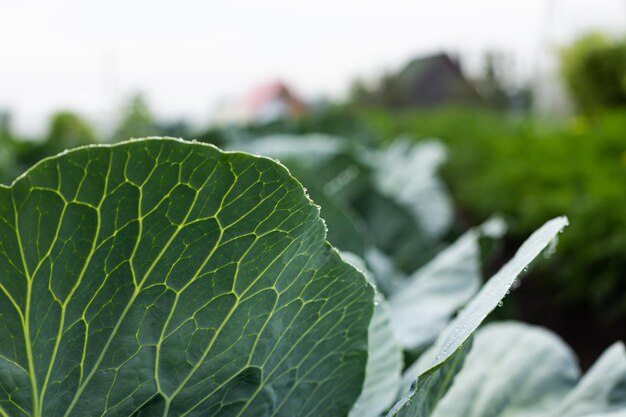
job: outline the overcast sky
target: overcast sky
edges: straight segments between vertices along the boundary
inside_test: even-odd
[[[212,108],[220,100],[240,95],[269,80],[283,79],[306,97],[341,96],[355,77],[372,77],[386,70],[396,69],[414,55],[444,50],[458,54],[470,69],[478,67],[482,54],[488,50],[506,51],[513,59],[516,71],[526,76],[535,72],[547,49],[569,41],[577,34],[595,29],[617,33],[626,31],[626,0],[442,0],[436,1],[368,0],[205,0],[201,1],[111,0],[100,2],[77,0],[0,0],[0,107],[11,111],[17,130],[32,134],[42,131],[47,115],[58,109],[76,110],[94,122],[109,122],[121,100],[135,90],[144,92],[156,114],[163,119],[187,118],[197,123],[207,122]]]

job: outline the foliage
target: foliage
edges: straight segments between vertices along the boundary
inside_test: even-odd
[[[67,149],[96,143],[96,138],[89,125],[78,116],[71,112],[65,111],[54,114],[51,118],[49,127],[45,139],[45,150],[46,156],[55,154]]]
[[[11,130],[9,113],[5,112],[0,112],[0,178],[8,178],[12,172],[12,161],[14,138]]]
[[[358,142],[371,143],[374,139],[362,121],[355,115],[340,106],[329,104],[321,108],[294,118],[279,119],[265,123],[251,123],[243,125],[225,126],[213,126],[199,133],[195,137],[200,140],[220,146],[225,146],[232,142],[244,142],[253,140],[259,137],[274,134],[289,134],[296,135],[318,133],[328,134],[346,138],[350,138]]]
[[[168,416],[180,415],[285,416],[377,416],[393,405],[396,396],[376,388],[378,379],[400,394],[402,357],[394,340],[393,295],[404,288],[390,283],[389,308],[382,293],[377,294],[356,269],[346,264],[324,239],[324,224],[299,183],[282,166],[266,158],[238,152],[224,153],[208,145],[155,138],[107,146],[81,148],[40,162],[9,187],[0,186],[0,296],[5,300],[0,303],[0,413],[3,417],[55,415]],[[533,234],[514,257],[453,317],[462,302],[445,300],[450,309],[434,342],[404,374],[413,385],[388,416],[431,416],[458,384],[453,376],[476,362],[469,358],[482,352],[465,343],[488,313],[497,306],[521,273],[567,223],[558,217]],[[613,376],[602,385],[593,369],[559,404],[560,415],[566,417],[624,410],[626,356],[619,346],[597,365],[602,370],[610,365]],[[487,225],[470,233],[419,270],[415,277],[389,277],[377,261],[353,259],[364,268],[378,266],[368,277],[373,283],[399,279],[407,285],[419,284],[477,259],[475,239],[490,229]],[[298,166],[303,173],[319,164],[362,155],[353,148],[336,147],[313,157],[313,164]],[[475,288],[475,268],[460,269],[454,284]],[[320,194],[344,203],[351,200],[337,183]],[[429,178],[432,167],[424,174],[418,169],[403,173],[404,182]],[[388,187],[377,178],[374,164],[364,186]],[[376,400],[357,413],[362,388]],[[415,303],[430,303],[436,294],[417,290]],[[433,212],[409,211],[408,220],[418,222]],[[421,229],[431,239],[441,239],[441,229]],[[419,156],[431,151],[420,144],[408,153]],[[430,188],[416,188],[434,193],[440,184],[433,182]],[[375,359],[392,361],[383,368]],[[400,208],[408,201],[405,196],[396,203]],[[386,265],[396,264],[391,252]],[[348,217],[355,212],[338,210]],[[345,169],[337,173],[345,181]]]
[[[531,416],[543,417],[554,416],[577,416],[600,415],[607,416],[626,412],[626,398],[615,395],[624,389],[619,387],[626,382],[626,355],[623,344],[617,343],[607,349],[590,370],[582,378],[576,359],[569,348],[555,335],[541,328],[513,322],[491,323],[476,333],[471,350],[465,359],[464,363],[447,395],[443,398],[432,417],[485,417],[508,416],[512,417]],[[507,379],[493,378],[499,373],[506,373]]]
[[[119,120],[112,136],[113,140],[120,140],[117,138],[136,138],[150,136],[154,136],[159,133],[159,129],[146,100],[141,94],[136,94],[128,98],[127,102],[123,105]]]
[[[500,51],[487,51],[483,57],[483,67],[480,75],[473,82],[479,92],[484,99],[485,103],[494,109],[506,110],[520,112],[529,110],[532,100],[532,86],[528,81],[524,82],[514,78],[514,66],[510,56]]]
[[[383,138],[390,141],[405,133],[416,139],[438,137],[446,143],[450,155],[442,170],[455,203],[455,223],[451,233],[457,236],[462,229],[481,222],[495,212],[503,213],[510,222],[511,233],[506,239],[507,247],[513,247],[547,218],[567,212],[572,221],[571,231],[563,237],[560,251],[546,263],[540,280],[546,294],[556,294],[561,306],[590,304],[602,320],[622,320],[626,315],[626,289],[623,278],[626,264],[623,254],[626,238],[623,213],[626,208],[622,186],[626,164],[626,149],[623,143],[626,115],[623,111],[597,113],[592,117],[576,117],[564,125],[544,120],[473,109],[448,109],[433,111],[411,111],[390,113],[387,109],[352,111],[343,107],[331,106],[295,119],[281,120],[266,124],[209,129],[195,137],[221,146],[252,141],[259,136],[280,132],[296,134],[322,132],[350,138],[349,143],[376,146]],[[0,141],[0,156],[5,155],[0,171],[6,183],[43,156],[33,141],[13,140]],[[371,225],[382,244],[410,247],[410,237],[418,235],[410,228],[404,229],[407,237],[396,241],[388,231],[393,225],[386,221]],[[397,206],[375,194],[360,196],[362,215],[367,216],[366,208],[392,210]],[[325,217],[339,217],[336,201],[327,201],[310,186],[310,191],[326,212]],[[334,222],[335,244],[351,230],[363,228],[349,220]],[[422,264],[435,253],[431,250],[420,251],[421,257],[415,264]],[[363,245],[350,238],[352,244],[343,248],[358,253]],[[404,216],[401,208],[388,217],[395,220]],[[402,222],[395,222],[396,228],[402,231]],[[184,133],[184,129],[173,129],[174,134]]]
[[[552,272],[544,274],[541,279],[550,292],[556,291],[559,300],[568,303],[591,304],[599,317],[626,317],[626,259],[623,254],[626,243],[626,194],[623,186],[626,182],[626,146],[622,137],[626,127],[626,113],[619,111],[597,114],[594,118],[576,117],[563,126],[526,118],[508,118],[499,113],[460,109],[440,111],[416,111],[392,114],[384,110],[362,112],[361,118],[368,121],[381,137],[393,138],[406,133],[416,138],[439,137],[448,144],[449,156],[443,172],[462,216],[471,224],[490,216],[494,212],[502,213],[510,223],[510,239],[520,240],[547,218],[566,212],[573,224],[560,241],[560,250],[545,264]]]
[[[589,111],[610,107],[621,107],[626,106],[626,38],[618,40],[613,40],[599,33],[591,33],[580,38],[561,52],[561,72],[572,95],[579,106],[582,110]]]
[[[95,135],[89,124],[78,115],[69,111],[62,111],[53,114],[50,119],[47,130],[43,138],[38,140],[19,138],[15,136],[11,129],[9,115],[5,114],[0,121],[0,178],[4,181],[14,178],[26,169],[41,159],[74,147],[97,143]]]

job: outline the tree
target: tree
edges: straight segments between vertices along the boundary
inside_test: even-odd
[[[114,132],[112,140],[115,142],[131,138],[154,136],[160,133],[156,122],[143,95],[139,94],[132,95],[127,103],[123,106],[120,121]]]
[[[46,156],[58,153],[64,150],[81,146],[97,143],[96,137],[91,128],[83,119],[73,112],[65,111],[55,113],[51,118],[43,147],[43,152]]]
[[[626,38],[619,40],[612,39],[600,33],[590,33],[580,38],[571,45],[561,51],[561,73],[568,88],[576,103],[582,111],[589,112],[603,108],[626,106]]]

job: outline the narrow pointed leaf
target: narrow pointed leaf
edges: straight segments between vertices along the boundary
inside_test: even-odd
[[[410,381],[414,381],[417,375],[417,383],[426,374],[444,364],[451,359],[463,344],[474,332],[487,315],[495,308],[505,296],[519,275],[549,244],[554,238],[567,224],[567,218],[559,217],[548,222],[529,237],[519,249],[513,258],[484,285],[479,292],[461,311],[458,315],[443,331],[433,346],[420,357],[417,362],[409,367],[405,372],[403,385]],[[394,407],[395,416],[405,411],[407,416],[427,416],[431,414],[417,414],[413,411],[409,412],[403,409],[414,409],[413,402],[408,400],[412,395],[410,394]],[[435,394],[427,392],[418,395],[428,397]],[[413,397],[419,394],[413,393]]]
[[[451,245],[438,254],[434,259],[410,276],[390,297],[392,323],[398,339],[405,349],[423,349],[433,342],[450,320],[453,314],[471,298],[480,287],[481,278],[479,238],[480,234],[479,230],[470,230]]]
[[[462,309],[454,320],[443,331],[431,349],[421,357],[419,362],[421,367],[417,373],[418,375],[433,366],[443,362],[474,332],[491,311],[493,311],[507,294],[521,273],[525,271],[534,259],[543,252],[568,223],[566,217],[559,217],[549,221],[531,235],[522,245],[511,260],[504,265],[495,275],[486,282],[476,296]]]
[[[506,225],[500,217],[493,217],[480,226],[471,229],[449,246],[444,249],[431,261],[404,280],[394,279],[396,287],[389,298],[393,328],[397,338],[405,349],[415,351],[422,351],[432,343],[446,326],[458,309],[467,303],[478,290],[482,281],[481,260],[479,241],[480,237],[500,238],[506,229]],[[393,269],[386,267],[389,276],[394,277]],[[385,263],[379,260],[377,264],[384,267]],[[381,256],[375,257],[371,260],[385,259]]]
[[[462,367],[466,356],[472,343],[468,342],[464,345],[459,347],[446,361],[435,366],[424,373],[413,383],[409,391],[393,408],[386,417],[428,417],[432,415],[433,411],[439,402],[446,394],[448,390],[452,385],[455,377]]]

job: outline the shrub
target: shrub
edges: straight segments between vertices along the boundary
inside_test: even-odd
[[[612,40],[600,33],[593,33],[582,37],[561,52],[561,72],[571,94],[580,108],[585,111],[591,111],[605,108],[626,106],[626,39],[618,40]]]

